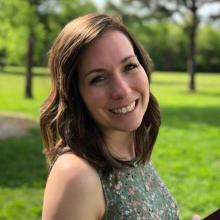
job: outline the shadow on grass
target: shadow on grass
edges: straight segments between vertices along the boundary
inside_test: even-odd
[[[0,167],[0,187],[17,187],[21,186],[40,187],[44,187],[47,175],[47,167],[44,156],[42,153],[42,143],[39,130],[37,129],[31,129],[28,134],[23,136],[10,138],[4,140],[0,140],[0,148],[1,152],[0,157],[1,164]]]
[[[215,106],[211,107],[163,107],[162,110],[162,122],[165,126],[181,128],[188,128],[192,126],[190,125],[197,124],[198,124],[210,126],[215,126],[220,127],[220,107],[218,106]]]

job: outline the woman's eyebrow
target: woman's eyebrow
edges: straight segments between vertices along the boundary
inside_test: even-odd
[[[85,77],[86,77],[92,73],[97,72],[102,72],[106,70],[103,68],[94,68],[96,69],[92,69],[88,71],[85,75]],[[137,58],[135,54],[131,54],[133,55],[129,55],[124,58],[120,61],[120,63],[124,63],[131,58]]]
[[[92,69],[88,71],[85,75],[85,77],[86,77],[91,74],[97,72],[102,72],[106,70],[103,68],[94,68],[96,69]]]
[[[135,54],[131,54],[133,55],[130,55],[122,59],[120,63],[124,63],[125,62],[131,58],[137,58]]]

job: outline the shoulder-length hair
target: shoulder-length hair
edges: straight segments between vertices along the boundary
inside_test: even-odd
[[[50,164],[53,162],[57,155],[65,146],[69,146],[72,151],[80,157],[85,159],[98,170],[103,170],[108,174],[112,171],[116,171],[124,167],[125,164],[129,165],[129,162],[124,162],[117,159],[112,156],[107,147],[100,128],[90,115],[80,96],[78,85],[77,63],[82,52],[88,45],[108,30],[117,30],[125,34],[132,44],[134,51],[140,63],[144,68],[150,83],[151,67],[151,60],[147,53],[142,48],[131,35],[123,24],[119,17],[114,17],[104,14],[92,13],[78,18],[68,23],[59,34],[52,47],[49,54],[49,66],[52,77],[52,87],[49,95],[42,105],[41,110],[40,124],[44,145],[44,151]],[[149,103],[141,125],[134,133],[136,160],[137,163],[145,163],[150,159],[151,153],[159,131],[160,123],[160,113],[158,103],[150,91]]]

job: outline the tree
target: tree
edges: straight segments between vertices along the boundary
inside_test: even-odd
[[[190,76],[189,85],[189,90],[193,92],[195,91],[195,76],[196,68],[195,70],[196,63],[195,59],[196,47],[196,37],[199,24],[200,20],[198,13],[199,9],[206,4],[212,4],[210,3],[220,2],[219,0],[160,0],[122,0],[124,8],[119,11],[125,16],[124,14],[130,13],[132,8],[135,8],[136,12],[135,16],[140,18],[140,16],[143,18],[147,16],[142,14],[144,13],[139,13],[144,9],[148,16],[146,17],[154,17],[158,19],[167,17],[172,18],[175,14],[181,16],[181,21],[188,21],[182,25],[187,33],[189,41],[188,52],[188,59],[187,64],[188,68],[187,68]],[[130,10],[125,11],[125,5],[130,5]],[[109,4],[112,9],[116,6],[109,1]],[[219,18],[219,15],[212,15],[212,18]],[[134,16],[134,14],[131,15]]]
[[[25,97],[27,98],[31,98],[33,97],[32,90],[32,77],[33,73],[32,70],[33,64],[34,46],[36,38],[35,30],[34,28],[38,22],[38,18],[39,14],[38,7],[42,4],[43,0],[30,0],[28,1],[30,10],[29,15],[32,19],[29,19],[28,26],[29,33],[28,34],[27,45],[26,64],[26,71],[25,90]]]
[[[32,69],[33,65],[34,47],[37,35],[35,25],[41,23],[47,31],[51,31],[53,29],[50,27],[51,17],[56,18],[57,24],[61,27],[74,18],[79,16],[83,13],[88,13],[95,9],[93,4],[86,1],[83,2],[79,0],[64,0],[60,1],[56,0],[28,0],[30,7],[31,11],[30,15],[32,18],[28,24],[29,34],[28,39],[27,56],[26,73],[26,77],[25,98],[32,98],[32,74],[33,76]],[[56,9],[60,9],[57,12]]]
[[[25,64],[26,68],[25,75],[25,98],[32,98],[32,74],[33,60],[34,46],[36,35],[36,31],[35,31],[38,26],[38,16],[37,9],[39,5],[44,1],[42,0],[27,0],[29,1],[22,0],[18,1],[14,0],[1,0],[1,15],[2,19],[1,20],[3,25],[2,28],[4,32],[1,32],[1,36],[5,42],[3,46],[4,50],[6,51],[6,55],[8,59],[8,63],[17,64],[21,62],[21,60],[26,60]],[[19,13],[15,13],[16,10]]]
[[[32,74],[33,65],[37,63],[42,65],[42,63],[45,64],[46,56],[48,50],[54,38],[64,25],[70,20],[82,14],[94,11],[96,10],[95,6],[88,0],[81,1],[81,0],[23,0],[0,0],[0,17],[1,21],[0,30],[0,43],[5,42],[0,47],[0,53],[1,59],[6,58],[8,64],[14,64],[25,65],[25,98],[33,98],[32,89],[32,80],[33,72]],[[22,60],[26,60],[25,64]],[[38,54],[44,54],[43,56]]]

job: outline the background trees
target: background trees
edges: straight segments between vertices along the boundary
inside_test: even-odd
[[[60,1],[56,0],[0,0],[0,17],[1,21],[0,30],[0,63],[10,65],[21,65],[26,67],[25,74],[25,98],[32,98],[32,70],[33,66],[45,66],[47,63],[47,53],[58,31],[69,21],[82,14],[88,13],[97,10],[91,1],[70,0],[64,0]]]
[[[122,0],[117,4],[113,4],[112,0],[106,1],[107,3],[103,10],[115,14],[120,14],[129,28],[141,42],[148,51],[154,62],[154,67],[156,70],[177,71],[184,71],[189,70],[191,76],[189,86],[191,90],[195,90],[195,82],[194,77],[196,68],[199,71],[220,72],[219,58],[220,48],[220,30],[220,22],[214,22],[204,23],[199,27],[200,18],[198,15],[198,9],[203,5],[218,1],[211,0],[207,1],[201,0],[173,0],[169,1],[165,0],[158,1],[146,0]],[[47,53],[55,37],[62,27],[70,20],[85,13],[97,11],[96,5],[90,0],[18,0],[0,0],[0,68],[4,64],[26,66],[25,77],[26,75],[25,97],[32,97],[32,66],[47,66]],[[218,14],[212,14],[211,18],[218,18]]]
[[[182,29],[187,40],[185,42],[185,46],[187,49],[187,69],[189,73],[190,78],[189,83],[189,91],[195,91],[196,55],[197,43],[197,39],[196,39],[201,17],[199,16],[198,12],[200,8],[207,4],[218,3],[220,2],[219,0],[138,0],[122,0],[120,4],[116,5],[111,2],[113,1],[108,1],[108,4],[112,10],[116,8],[125,18],[133,11],[135,7],[135,12],[132,16],[138,20],[144,19],[146,22],[153,19],[157,19],[157,21],[166,20],[172,19],[173,21],[177,21],[177,16],[179,19],[179,24]],[[170,58],[170,62],[173,63],[172,48],[171,46],[169,50]],[[220,11],[219,14],[211,14],[212,19],[216,19],[219,18]],[[156,39],[161,37],[155,35]],[[170,41],[166,41],[167,44],[171,43]],[[160,27],[163,28],[163,27],[160,22]],[[167,34],[165,29],[164,35]],[[163,42],[164,36],[161,38]],[[161,44],[160,46],[162,47],[165,45]],[[185,57],[185,53],[183,53],[183,57]],[[166,65],[164,67],[166,70]],[[201,54],[200,59],[201,61]]]

